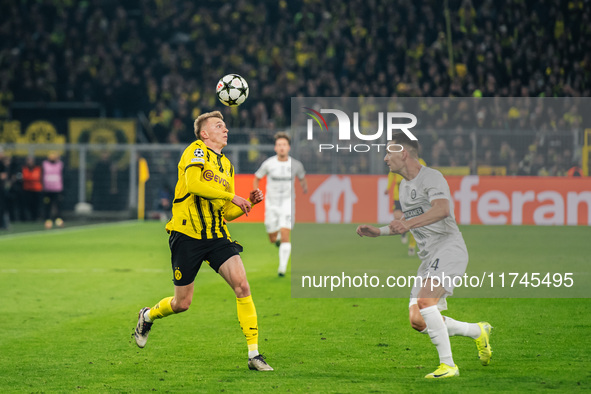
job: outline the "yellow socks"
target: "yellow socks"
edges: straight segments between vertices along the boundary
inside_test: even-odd
[[[149,310],[149,317],[150,321],[154,321],[155,319],[159,319],[170,315],[176,313],[172,309],[171,303],[174,297],[167,297],[158,302],[154,307]]]
[[[249,352],[249,358],[258,355],[258,327],[256,310],[251,295],[241,298],[236,298],[239,323],[246,338]]]
[[[236,298],[238,319],[242,330],[246,338],[249,352],[249,357],[253,357],[259,354],[258,351],[258,330],[257,315],[252,296],[249,296],[241,298]],[[168,316],[175,313],[172,308],[171,303],[174,297],[168,297],[163,299],[148,311],[148,317],[151,322],[155,320]]]

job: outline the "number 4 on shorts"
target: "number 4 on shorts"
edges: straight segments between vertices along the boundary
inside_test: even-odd
[[[432,268],[435,272],[438,268],[439,260],[438,258],[434,260],[430,266],[430,268]]]

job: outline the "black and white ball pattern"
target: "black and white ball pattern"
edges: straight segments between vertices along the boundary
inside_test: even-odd
[[[249,95],[249,88],[247,83],[244,78],[236,74],[228,74],[221,78],[218,83],[216,89],[217,96],[222,103],[227,106],[237,106],[243,103]]]

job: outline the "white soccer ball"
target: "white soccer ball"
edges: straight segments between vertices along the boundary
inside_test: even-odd
[[[248,96],[249,92],[249,88],[247,83],[244,78],[236,74],[228,74],[221,78],[217,84],[216,91],[218,98],[224,105],[232,107],[242,104]]]

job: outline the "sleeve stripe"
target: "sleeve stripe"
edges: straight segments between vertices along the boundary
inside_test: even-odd
[[[203,168],[203,163],[200,163],[196,164],[189,164],[189,165],[185,167],[185,171],[190,167],[196,166],[202,168]]]
[[[187,199],[190,195],[190,193],[187,193],[184,197],[175,199],[173,202],[174,203],[178,203],[182,202]]]

